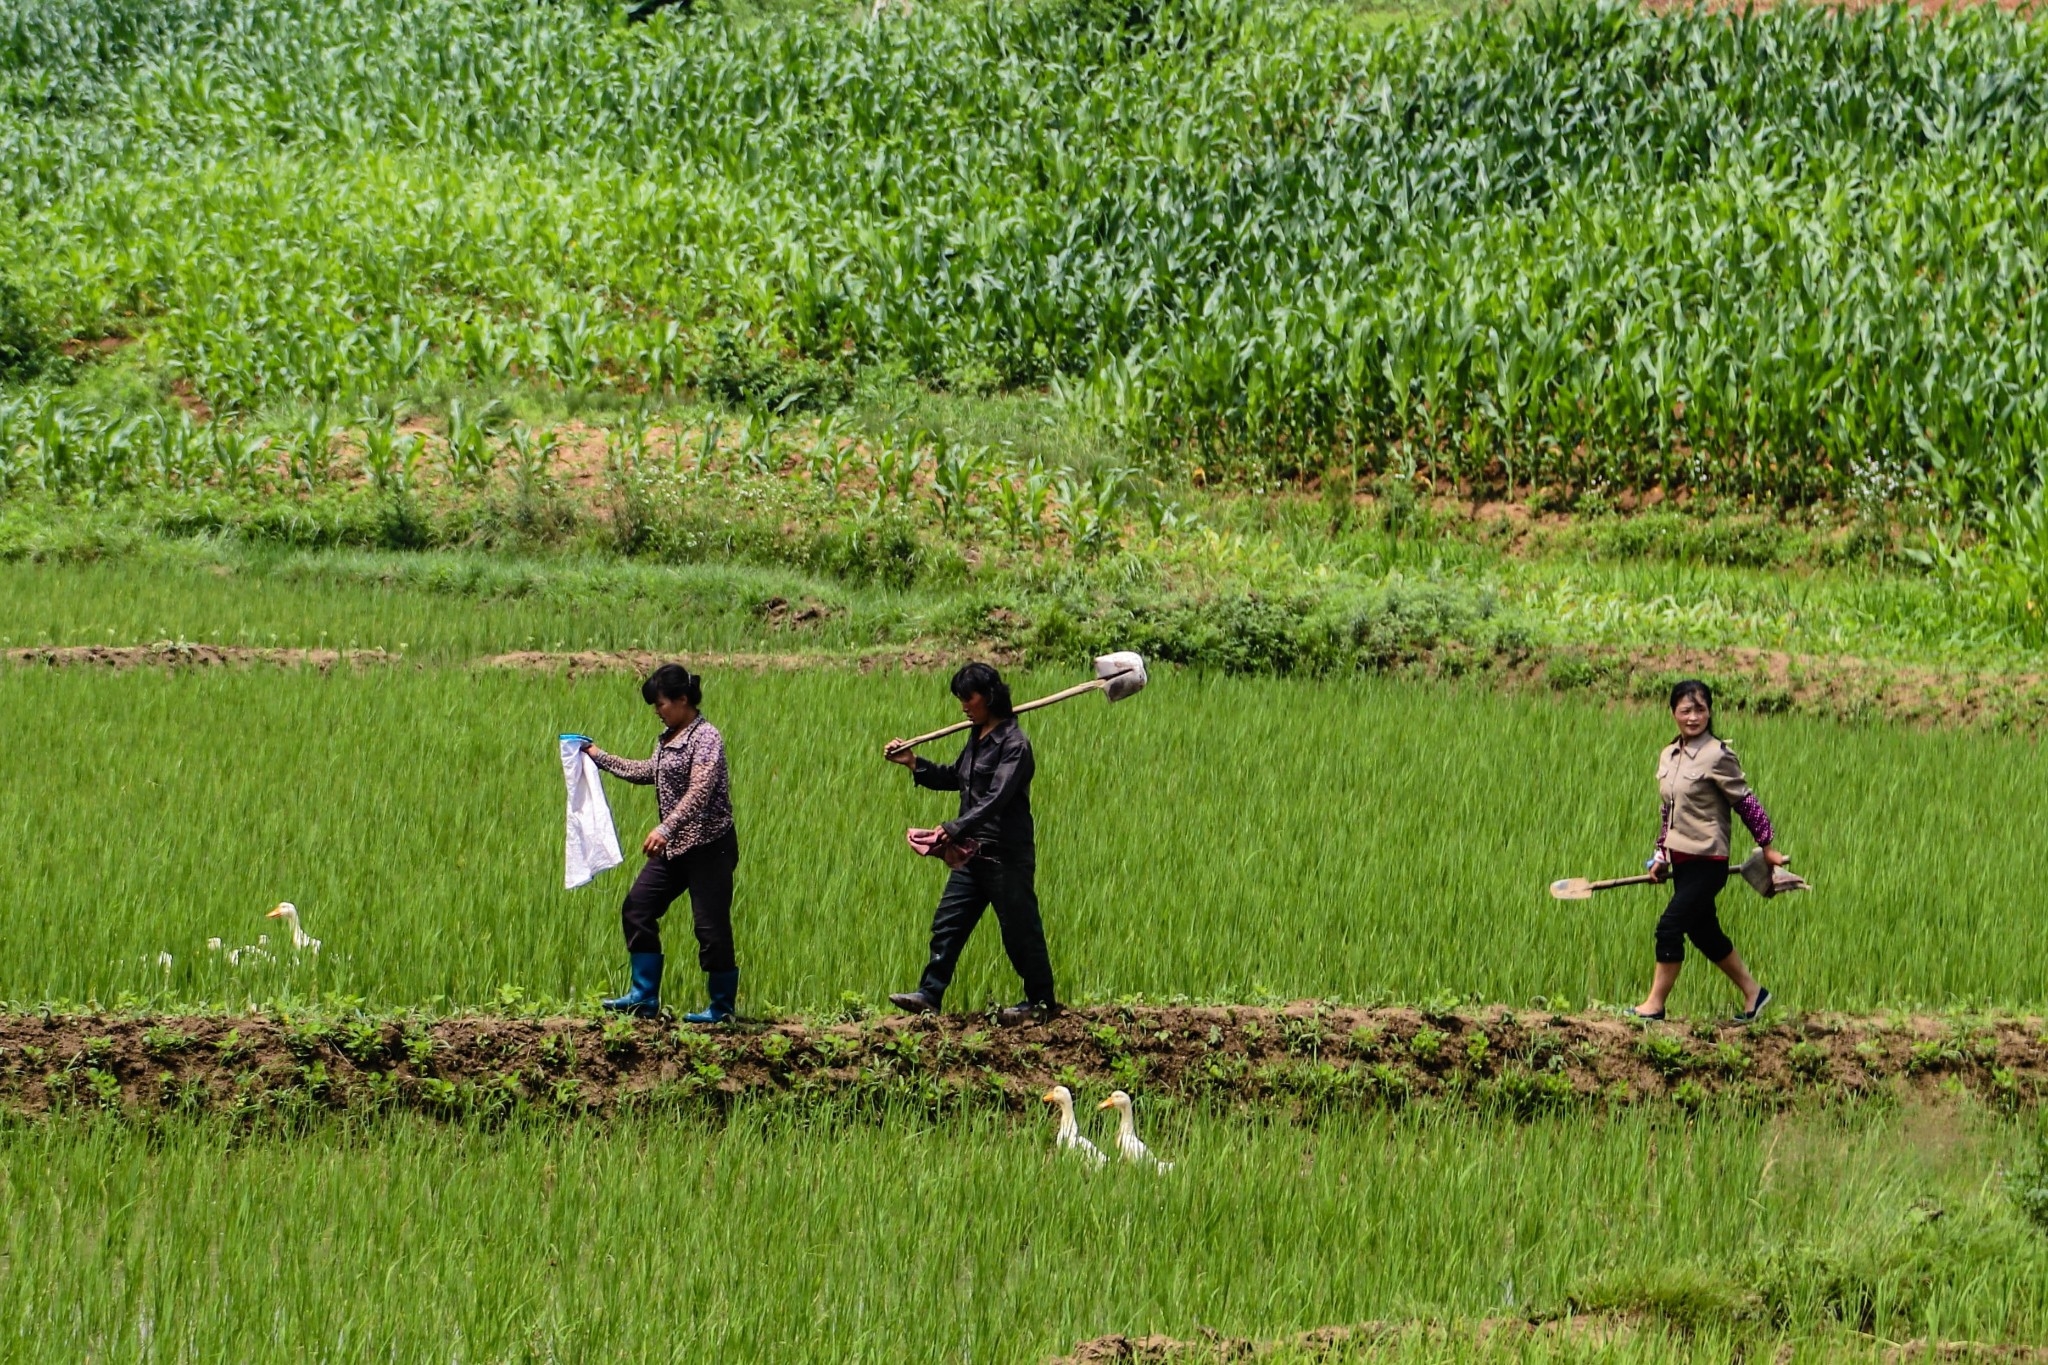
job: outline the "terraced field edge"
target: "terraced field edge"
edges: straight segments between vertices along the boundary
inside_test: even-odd
[[[1507,1009],[1334,1008],[1308,1001],[1285,1007],[1109,1005],[1070,1010],[1050,1023],[1002,1028],[983,1016],[890,1016],[834,1023],[780,1019],[701,1028],[663,1020],[477,1014],[438,1018],[269,1012],[174,1016],[34,1013],[0,1016],[0,1115],[23,1122],[63,1113],[108,1113],[144,1121],[163,1116],[217,1114],[257,1123],[398,1108],[471,1121],[669,1110],[719,1111],[750,1097],[834,1107],[1035,1110],[1046,1086],[1063,1082],[1085,1098],[1122,1087],[1150,1105],[1188,1103],[1314,1118],[1339,1111],[1410,1106],[1532,1115],[1587,1107],[1776,1108],[1815,1098],[1959,1099],[1966,1095],[2005,1111],[2036,1107],[2048,1096],[2048,1024],[2038,1017],[1955,1015],[1808,1016],[1754,1025],[1709,1021],[1644,1025],[1613,1016]]]

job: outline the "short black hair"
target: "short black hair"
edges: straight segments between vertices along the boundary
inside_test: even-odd
[[[1015,715],[1010,689],[994,667],[984,662],[969,662],[956,671],[950,682],[950,690],[955,697],[963,701],[969,696],[977,694],[983,698],[994,716],[1005,719]]]
[[[1707,733],[1712,734],[1713,693],[1708,683],[1698,679],[1683,679],[1676,683],[1670,691],[1668,709],[1674,711],[1680,703],[1688,698],[1696,698],[1705,706],[1709,713]]]
[[[686,699],[695,707],[701,707],[702,691],[702,679],[680,664],[671,662],[660,665],[643,682],[641,690],[643,699],[651,705],[660,700]]]

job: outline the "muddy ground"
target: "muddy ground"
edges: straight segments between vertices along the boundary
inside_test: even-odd
[[[458,1118],[684,1107],[721,1109],[746,1096],[840,1105],[982,1106],[1034,1113],[1048,1084],[1061,1081],[1089,1100],[1120,1086],[1137,1096],[1300,1115],[1410,1105],[1474,1108],[1526,1116],[1578,1107],[1635,1105],[1780,1107],[1811,1096],[1974,1097],[2010,1110],[2048,1100],[2048,1027],[2041,1019],[1913,1016],[1813,1016],[1761,1026],[1706,1022],[1641,1025],[1616,1017],[1491,1008],[1436,1014],[1410,1009],[1334,1009],[1307,1002],[1287,1007],[1099,1006],[1070,1011],[1051,1023],[1003,1027],[981,1016],[882,1017],[856,1022],[757,1021],[711,1027],[584,1017],[312,1018],[273,1013],[184,1017],[19,1014],[0,1017],[0,1113],[31,1119],[59,1111],[112,1110],[132,1117],[217,1111],[248,1118],[397,1107]]]

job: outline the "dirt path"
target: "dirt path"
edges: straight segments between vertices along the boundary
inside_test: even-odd
[[[162,641],[147,645],[96,645],[17,647],[0,652],[7,663],[17,666],[125,670],[148,667],[167,668],[209,668],[260,664],[285,667],[311,667],[324,672],[342,664],[354,668],[400,663],[402,656],[379,649],[267,648]]]
[[[939,1109],[975,1104],[1034,1114],[1046,1086],[1062,1081],[1087,1098],[1119,1086],[1135,1094],[1310,1117],[1343,1110],[1423,1105],[1531,1114],[1589,1106],[1778,1107],[1813,1094],[1948,1099],[1967,1093],[2009,1110],[2048,1100],[2048,1024],[2034,1018],[1814,1016],[1752,1029],[1734,1023],[1642,1026],[1614,1017],[1493,1008],[1436,1015],[1409,1009],[1331,1009],[1307,1002],[1285,1008],[1104,1006],[1073,1010],[1049,1024],[1003,1028],[980,1016],[882,1017],[855,1023],[754,1022],[710,1029],[665,1022],[471,1015],[431,1021],[370,1017],[23,1015],[0,1017],[0,1111],[28,1117],[88,1107],[132,1114],[213,1109],[248,1118],[394,1106],[457,1117],[503,1117],[518,1112],[609,1112],[654,1107],[724,1107],[744,1097]]]
[[[1712,682],[1726,707],[1754,713],[1794,713],[1933,726],[1969,726],[2029,732],[2048,727],[2048,674],[1983,672],[1746,648],[1707,649],[1563,646],[1508,656],[1476,657],[1452,649],[1422,656],[1387,669],[1398,676],[1482,680],[1506,690],[1537,690],[1659,705],[1672,679],[1700,675]],[[406,663],[406,656],[378,649],[270,648],[161,641],[152,644],[15,647],[0,652],[0,663],[29,667],[123,670],[266,666],[357,669]],[[1015,649],[984,643],[953,646],[904,646],[844,652],[812,651],[685,653],[695,667],[737,671],[824,669],[943,671],[975,657],[1007,666],[1021,660]],[[441,665],[551,673],[572,677],[613,674],[640,675],[674,655],[642,650],[512,651]]]
[[[1511,1359],[1533,1350],[1542,1359],[1552,1348],[1567,1347],[1566,1358],[1577,1359],[1589,1352],[1605,1356],[1604,1348],[1617,1348],[1638,1337],[1668,1338],[1670,1328],[1640,1314],[1588,1313],[1528,1318],[1492,1318],[1463,1323],[1422,1320],[1372,1322],[1314,1329],[1274,1341],[1236,1338],[1210,1332],[1196,1339],[1111,1334],[1079,1342],[1069,1355],[1055,1358],[1048,1365],[1207,1365],[1257,1360],[1278,1354],[1289,1360],[1365,1360],[1381,1358],[1377,1347],[1424,1342],[1442,1347],[1446,1358],[1464,1358],[1464,1352],[1480,1347],[1499,1347]],[[2048,1348],[2033,1345],[1916,1339],[1885,1348],[1880,1358],[1888,1365],[1935,1361],[2009,1365],[2048,1365]],[[1802,1357],[1785,1345],[1774,1359],[1782,1365]]]

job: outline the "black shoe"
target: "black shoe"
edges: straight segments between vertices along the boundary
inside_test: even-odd
[[[1746,1011],[1738,1012],[1736,1016],[1737,1021],[1746,1023],[1755,1021],[1772,999],[1770,991],[1766,988],[1760,986],[1754,1005]]]
[[[891,994],[888,998],[891,1004],[904,1012],[915,1015],[922,1014],[936,1014],[939,1009],[939,1002],[930,998],[921,991]]]
[[[1039,1002],[1025,1001],[999,1010],[998,1021],[1004,1025],[1018,1025],[1049,1022],[1063,1011],[1063,1007],[1055,1001]]]
[[[1644,1012],[1638,1007],[1632,1007],[1623,1012],[1625,1017],[1645,1022],[1662,1021],[1666,1018],[1666,1012],[1662,1010],[1654,1012]]]

